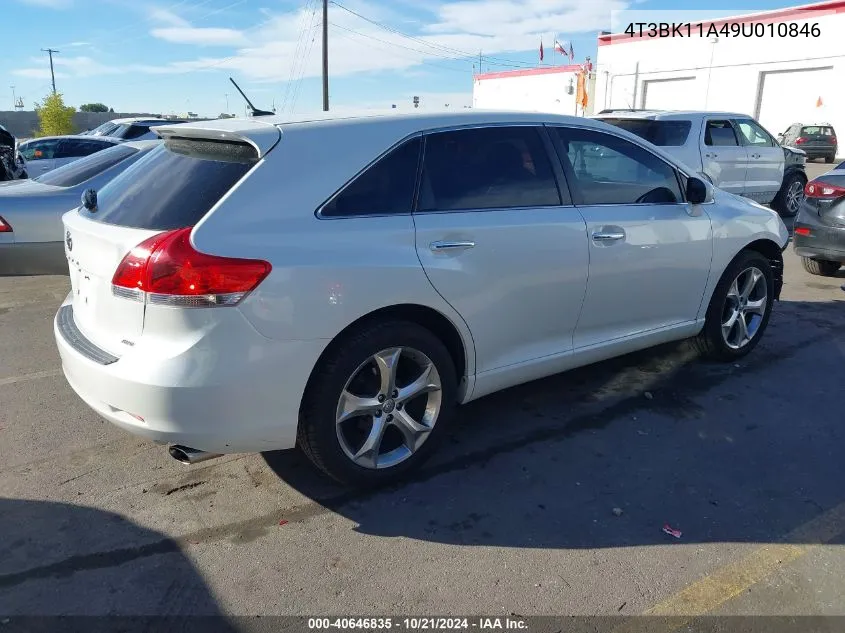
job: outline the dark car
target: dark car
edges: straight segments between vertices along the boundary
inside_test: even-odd
[[[828,163],[834,163],[838,148],[836,135],[833,127],[829,123],[809,124],[794,123],[781,136],[781,145],[792,146],[802,149],[807,155],[808,160],[822,158]]]
[[[16,147],[17,142],[14,136],[0,124],[0,181],[11,180],[28,177],[26,172],[25,163]]]
[[[793,246],[797,255],[801,256],[804,268],[814,275],[834,276],[845,262],[845,162],[831,171],[808,182],[805,188],[805,196],[794,222]]]

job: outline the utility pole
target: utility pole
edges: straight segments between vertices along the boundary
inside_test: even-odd
[[[53,59],[53,53],[59,53],[60,51],[50,48],[45,49],[40,49],[44,52],[48,52],[50,60],[50,65],[52,84],[52,91],[55,96],[56,93],[55,78],[54,74]]]
[[[329,92],[328,75],[329,71],[328,52],[328,0],[323,0],[322,40],[322,77],[323,99],[323,111],[329,111]]]
[[[13,84],[11,87],[10,85],[13,95],[13,109],[16,107],[17,103],[16,95],[15,91],[15,87]]]

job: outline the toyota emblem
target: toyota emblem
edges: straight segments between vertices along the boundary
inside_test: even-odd
[[[69,231],[66,232],[66,237],[65,241],[67,246],[68,251],[72,251],[73,245],[73,241],[71,235]]]

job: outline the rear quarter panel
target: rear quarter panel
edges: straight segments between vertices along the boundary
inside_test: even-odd
[[[239,307],[258,331],[268,338],[293,340],[332,339],[352,322],[378,309],[405,303],[433,308],[452,322],[464,341],[468,375],[474,374],[474,352],[467,324],[431,286],[416,255],[414,222],[411,215],[325,219],[316,218],[315,211],[335,192],[381,154],[410,134],[410,130],[388,126],[322,126],[318,129],[299,126],[287,126],[277,147],[197,225],[192,238],[197,249],[219,255],[265,259],[273,265],[272,273]]]

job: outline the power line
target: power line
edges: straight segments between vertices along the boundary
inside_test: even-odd
[[[362,37],[379,42],[383,43],[392,48],[396,47],[423,55],[427,54],[426,52],[396,43],[385,40],[371,35],[341,26],[330,21],[330,25],[335,28]],[[407,59],[415,61],[421,64],[466,74],[467,70],[441,64],[418,59],[417,57],[412,58],[408,56],[403,56]],[[379,50],[386,50],[381,47],[375,47]],[[437,59],[446,59],[439,57]],[[451,60],[455,58],[447,58]]]
[[[371,19],[333,0],[328,0],[335,6],[375,26],[400,36],[419,43],[434,49],[438,49],[445,52],[467,58],[474,58],[476,54],[450,47],[434,42],[410,35],[390,26]],[[493,65],[504,66],[510,65],[520,67],[534,67],[534,64],[528,62],[513,60],[493,56],[489,56],[484,58],[489,63]],[[502,63],[494,63],[489,60],[495,60]]]
[[[298,35],[287,83],[286,83],[282,106],[282,112],[286,110],[288,101],[290,94],[299,60],[300,50],[305,40],[303,39],[307,32],[306,22],[308,21],[309,9],[312,0],[306,0],[300,14],[301,25],[298,29]]]
[[[316,33],[313,32],[318,24],[316,21],[317,9],[318,9],[317,0],[315,0],[307,33],[312,33],[311,40],[306,42],[298,79],[294,91],[290,111],[292,114],[295,110],[298,97],[303,81],[305,75],[307,71],[307,64],[311,54],[316,37]]]

